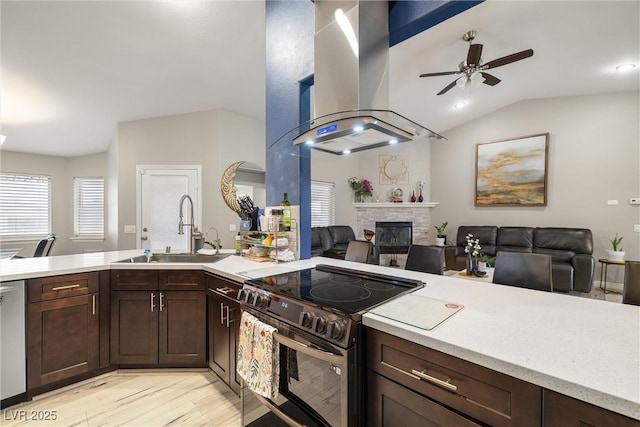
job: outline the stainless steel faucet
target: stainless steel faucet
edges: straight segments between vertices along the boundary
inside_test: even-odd
[[[218,231],[215,227],[210,227],[207,231],[205,235],[205,240],[206,242],[209,231],[214,230],[216,234],[216,237],[214,241],[215,246],[216,250],[215,255],[219,254],[219,250],[221,243],[219,236]]]
[[[189,253],[194,254],[193,245],[193,231],[195,227],[194,222],[194,207],[193,202],[191,198],[188,194],[184,194],[181,198],[179,204],[179,215],[178,234],[183,236],[184,232],[184,227],[185,225],[190,227],[189,240]],[[186,198],[190,203],[190,223],[186,224],[183,223],[183,205]]]

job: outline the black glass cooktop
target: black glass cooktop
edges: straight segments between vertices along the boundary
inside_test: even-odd
[[[248,284],[259,287],[271,293],[288,297],[312,303],[322,307],[335,309],[347,314],[353,314],[367,309],[401,294],[415,289],[424,285],[420,281],[383,275],[320,264],[313,268],[254,279],[248,280]]]

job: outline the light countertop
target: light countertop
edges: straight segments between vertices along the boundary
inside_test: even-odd
[[[214,263],[157,263],[147,264],[114,262],[142,254],[141,250],[110,252],[22,259],[0,260],[0,281],[22,280],[30,278],[108,269],[201,269],[241,282],[246,278],[311,267],[318,263],[324,263],[420,280],[427,284],[415,294],[430,298],[462,304],[464,308],[432,330],[426,330],[371,313],[363,315],[363,322],[367,326],[460,358],[619,413],[640,420],[640,307],[558,293],[548,293],[453,277],[447,277],[325,258],[316,258],[288,263],[258,263],[233,255]]]

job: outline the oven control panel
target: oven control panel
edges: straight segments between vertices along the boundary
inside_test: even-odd
[[[314,335],[324,338],[345,348],[349,346],[354,338],[350,335],[355,335],[355,329],[352,325],[353,321],[347,316],[343,316],[306,304],[295,299],[273,294],[258,288],[245,284],[238,294],[238,300],[242,303],[294,326]]]

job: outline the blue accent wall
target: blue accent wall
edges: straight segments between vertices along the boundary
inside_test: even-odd
[[[267,206],[279,205],[285,191],[291,204],[300,206],[300,259],[310,258],[311,201],[310,188],[311,172],[310,149],[304,146],[294,146],[292,140],[297,134],[291,130],[310,118],[309,104],[310,88],[313,83],[314,53],[314,3],[309,0],[266,0],[266,6],[266,186]],[[394,45],[480,3],[480,1],[425,0],[421,1],[393,1],[389,3],[389,18],[390,46]]]
[[[301,88],[300,81],[313,73],[314,33],[314,4],[307,0],[267,0],[266,5],[266,162],[266,201],[268,206],[279,205],[286,191],[291,205],[301,205],[300,220],[298,225],[300,232],[301,259],[310,258],[310,230],[311,226],[310,203],[310,157],[309,148],[294,146],[292,140],[297,134],[287,132],[299,125],[301,116],[300,103]]]
[[[393,1],[389,2],[389,41],[391,47],[454,16],[484,1],[468,0],[449,0],[447,1],[435,0],[429,1]]]

